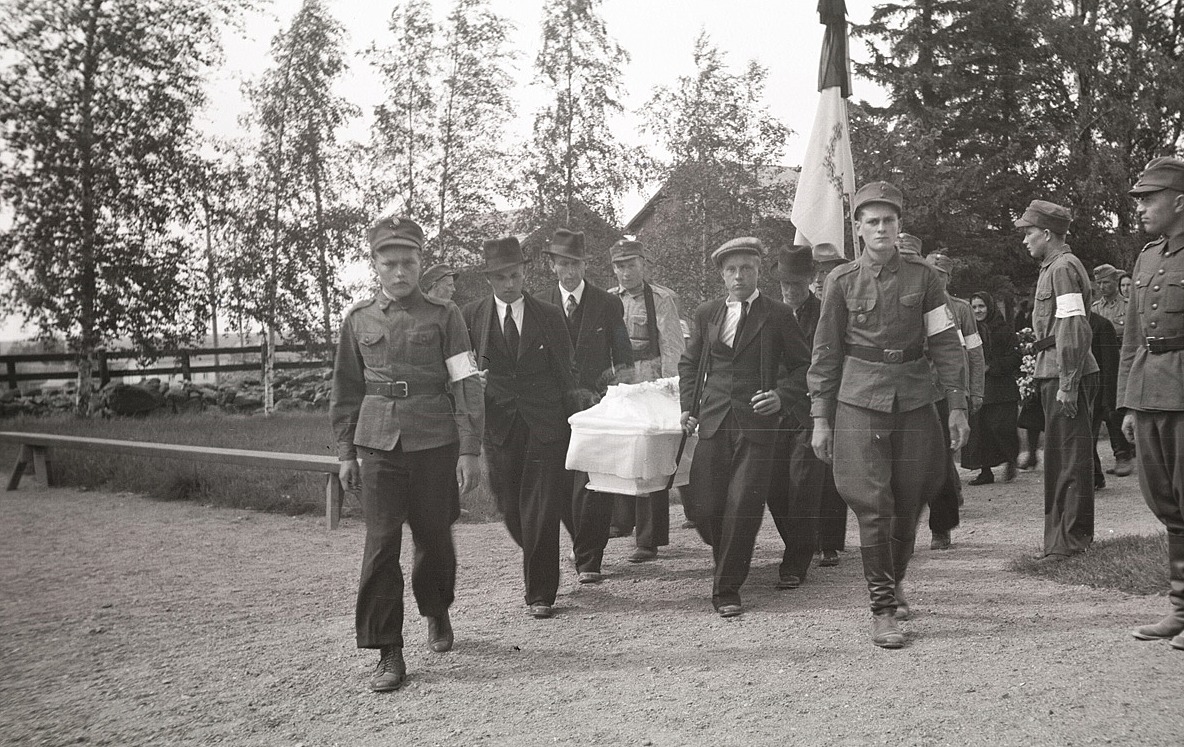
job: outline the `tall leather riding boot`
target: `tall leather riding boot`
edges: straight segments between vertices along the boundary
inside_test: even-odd
[[[1169,597],[1170,613],[1155,624],[1140,627],[1132,632],[1135,638],[1142,640],[1153,640],[1179,638],[1184,632],[1184,536],[1168,534],[1169,575],[1170,586]],[[1181,638],[1181,645],[1184,645],[1184,638]]]
[[[896,604],[895,618],[899,620],[907,620],[911,618],[911,608],[904,594],[903,586],[909,563],[913,554],[915,543],[915,535],[913,540],[908,542],[894,538],[891,541],[894,583],[894,596]]]
[[[891,544],[860,547],[866,581],[868,585],[872,614],[895,613],[896,605],[892,551]]]

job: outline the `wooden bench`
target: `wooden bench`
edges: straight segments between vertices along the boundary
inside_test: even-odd
[[[173,444],[164,444],[25,432],[0,432],[0,442],[17,444],[21,447],[6,490],[16,490],[24,473],[31,461],[43,485],[50,486],[54,484],[50,448],[75,449],[135,456],[162,457],[256,467],[263,467],[323,473],[325,477],[326,520],[329,530],[338,527],[344,494],[338,476],[339,462],[335,456],[233,449]]]

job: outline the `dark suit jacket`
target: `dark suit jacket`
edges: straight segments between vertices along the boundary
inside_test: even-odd
[[[725,313],[725,300],[719,299],[702,304],[696,310],[689,343],[679,365],[680,395],[682,411],[693,411],[696,378],[706,372],[706,383],[702,391],[698,433],[704,438],[712,437],[730,411],[746,438],[758,443],[772,443],[780,426],[801,427],[806,421],[809,407],[805,377],[811,354],[791,309],[785,304],[762,294],[753,303],[740,337],[732,349],[725,346],[718,339]],[[767,416],[756,415],[750,402],[756,392],[775,388],[782,403],[782,412]]]
[[[1099,405],[1107,411],[1115,410],[1118,373],[1121,343],[1111,322],[1095,312],[1090,311],[1089,318],[1092,333],[1091,350],[1098,363],[1100,372],[1100,386],[1095,407]]]
[[[620,299],[604,290],[587,283],[574,317],[577,323],[570,329],[575,355],[575,364],[580,388],[602,397],[609,385],[616,382],[616,377],[622,370],[630,370],[633,362],[632,348],[624,321],[623,305]],[[562,312],[564,303],[557,282],[540,295],[541,300],[558,306]],[[565,313],[562,320],[567,323]]]
[[[814,336],[819,322],[821,307],[821,302],[812,292],[799,308],[795,317],[807,345],[812,351]]]
[[[534,436],[546,443],[566,437],[570,430],[567,420],[576,387],[572,350],[562,310],[525,294],[523,326],[517,358],[509,354],[493,297],[489,296],[469,303],[462,310],[478,360],[478,368],[488,370],[485,392],[486,414],[484,438],[500,446],[508,438],[515,414],[521,415]]]

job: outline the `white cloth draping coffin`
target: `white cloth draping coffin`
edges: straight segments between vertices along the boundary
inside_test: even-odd
[[[569,417],[572,433],[566,460],[567,469],[589,473],[589,490],[632,495],[641,495],[664,489],[675,466],[675,458],[682,434],[679,420],[681,415],[677,376],[633,385],[625,384],[610,387],[602,400],[594,406]],[[689,471],[697,437],[691,436],[687,441],[674,482],[675,487],[689,482]]]

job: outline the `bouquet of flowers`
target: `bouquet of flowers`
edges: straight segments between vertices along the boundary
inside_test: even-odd
[[[1036,395],[1036,386],[1033,378],[1035,370],[1036,354],[1033,348],[1036,338],[1035,333],[1030,327],[1026,327],[1017,333],[1019,344],[1019,349],[1022,356],[1018,383],[1021,401],[1028,401]]]

